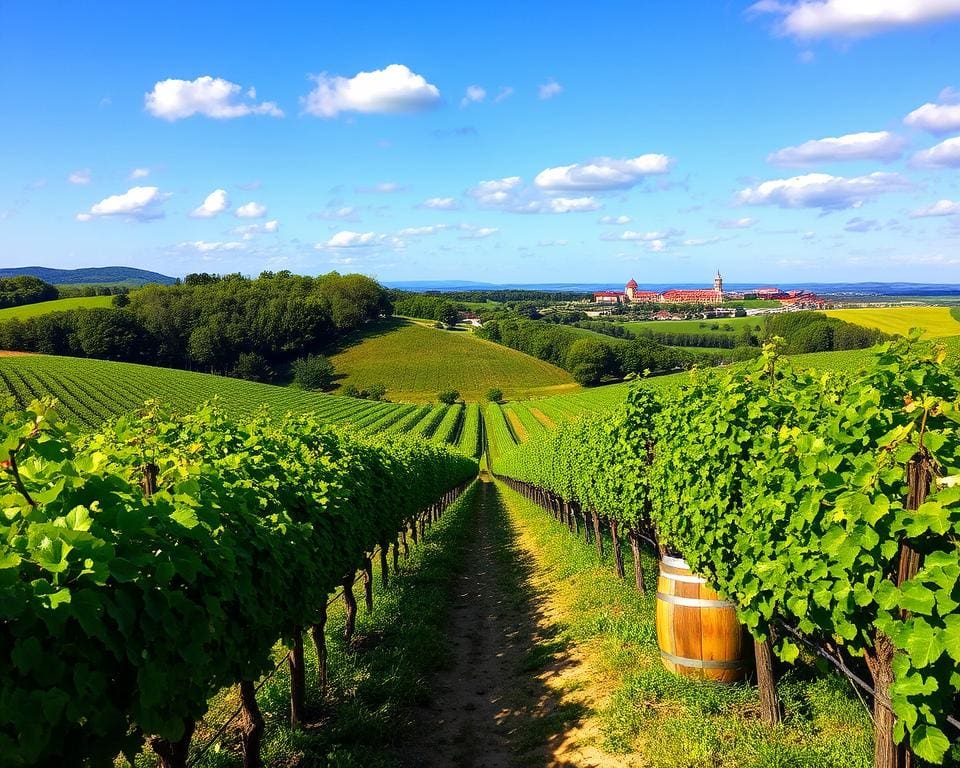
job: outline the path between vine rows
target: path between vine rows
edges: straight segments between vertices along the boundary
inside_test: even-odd
[[[403,757],[411,766],[467,768],[512,768],[516,766],[542,766],[556,768],[611,768],[628,764],[603,753],[593,744],[601,738],[595,716],[599,694],[584,651],[562,638],[559,611],[547,577],[537,572],[533,554],[523,546],[522,538],[506,517],[503,496],[492,481],[483,476],[477,499],[473,545],[453,591],[453,602],[447,634],[453,653],[452,664],[432,681],[432,701],[417,713],[416,737]]]

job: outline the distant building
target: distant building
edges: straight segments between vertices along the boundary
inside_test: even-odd
[[[819,309],[826,306],[826,301],[815,294],[800,290],[785,291],[776,287],[765,287],[743,293],[724,292],[723,279],[719,271],[714,276],[712,288],[698,289],[668,289],[661,292],[640,290],[637,282],[633,278],[628,282],[623,291],[599,291],[594,293],[594,302],[602,304],[657,303],[719,305],[726,300],[739,300],[747,297],[779,301],[784,308],[812,308]]]

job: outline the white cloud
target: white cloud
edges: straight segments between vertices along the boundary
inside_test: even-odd
[[[239,218],[261,218],[265,216],[267,212],[267,207],[254,201],[252,201],[237,208],[234,214]]]
[[[499,103],[507,99],[514,94],[515,91],[513,87],[509,86],[503,86],[499,89],[498,93],[494,99],[495,103]]]
[[[630,230],[626,230],[619,235],[613,236],[604,236],[600,239],[609,240],[633,241],[646,242],[661,241],[678,233],[674,230],[664,231],[653,231],[645,232]]]
[[[910,218],[938,217],[943,216],[960,215],[960,202],[946,199],[942,199],[931,205],[915,210],[910,213]]]
[[[159,205],[169,197],[169,193],[161,193],[157,186],[141,187],[137,186],[122,194],[110,196],[93,205],[88,212],[77,214],[76,219],[80,221],[88,221],[94,218],[115,216],[137,221],[147,221],[164,217]]]
[[[271,220],[263,223],[255,223],[234,228],[232,231],[235,234],[241,235],[243,240],[250,240],[259,234],[273,234],[279,232],[279,224],[278,220]]]
[[[669,171],[672,159],[662,154],[645,154],[637,157],[625,159],[602,157],[583,164],[577,164],[548,168],[540,172],[534,180],[536,185],[542,189],[549,191],[582,190],[608,190],[629,189],[639,183],[648,175],[662,174]]]
[[[151,171],[147,168],[134,168],[130,173],[128,177],[131,180],[135,180],[147,177]]]
[[[653,252],[660,252],[666,249],[666,243],[661,240],[657,239],[649,242],[648,249]]]
[[[252,115],[265,115],[282,118],[283,113],[274,102],[255,103],[256,93],[252,87],[244,93],[242,86],[220,78],[204,76],[191,81],[176,79],[158,81],[151,92],[145,94],[145,106],[147,111],[156,117],[171,121],[186,118],[198,114],[217,119],[229,119]]]
[[[473,103],[478,103],[484,101],[487,95],[486,89],[478,85],[471,85],[467,87],[465,94],[460,103],[461,108],[465,107]]]
[[[601,217],[598,221],[599,223],[604,224],[624,225],[630,223],[632,220],[630,216],[624,215],[616,216],[609,215]]]
[[[692,238],[683,240],[682,245],[690,247],[697,247],[709,245],[725,241],[730,239],[730,237],[726,237],[714,236],[715,237],[703,238]]]
[[[350,78],[323,73],[310,77],[317,85],[307,96],[300,98],[304,113],[331,119],[342,112],[381,113],[387,114],[420,112],[437,106],[441,99],[439,90],[420,75],[413,73],[406,65],[392,64],[383,69],[370,72],[361,72]]]
[[[402,191],[405,187],[399,183],[393,182],[380,182],[371,186],[366,186],[356,187],[354,191],[366,193],[380,193],[387,194]]]
[[[547,82],[538,86],[538,95],[541,100],[549,99],[559,94],[564,90],[562,85],[561,85],[552,78],[550,78]]]
[[[735,229],[748,228],[756,224],[756,219],[749,217],[743,217],[735,219],[717,221],[717,226],[722,229]]]
[[[854,217],[848,221],[844,227],[844,231],[861,233],[881,230],[883,228],[878,221],[871,219],[865,219],[861,217]]]
[[[222,189],[217,189],[212,192],[204,199],[203,203],[192,211],[189,215],[194,218],[211,218],[226,210],[229,206],[229,200],[227,192]]]
[[[85,186],[90,184],[92,180],[91,171],[89,168],[84,168],[70,173],[67,179],[69,183],[74,185]]]
[[[917,152],[913,155],[911,161],[914,166],[928,168],[960,168],[960,135],[946,140],[928,149]]]
[[[344,230],[336,233],[324,243],[315,245],[317,250],[330,249],[366,248],[381,245],[392,245],[396,247],[402,247],[402,242],[386,235],[370,232],[361,233],[348,230]]]
[[[460,207],[458,203],[453,197],[434,197],[426,200],[420,204],[421,208],[440,210],[455,210]]]
[[[510,197],[522,184],[522,179],[516,176],[495,180],[487,180],[481,181],[473,188],[468,190],[468,194],[476,199],[480,204],[495,207],[501,206],[508,201]]]
[[[463,235],[459,238],[463,240],[474,239],[483,239],[491,236],[499,232],[499,228],[491,227],[478,227],[473,225],[463,224],[459,228],[467,233]]]
[[[586,195],[586,197],[570,198],[565,198],[559,197],[545,201],[546,205],[552,212],[559,213],[581,212],[594,211],[599,209],[603,206],[594,198]]]
[[[798,2],[782,2],[778,0],[762,0],[749,8],[752,12],[778,14],[781,18],[777,25],[778,33],[801,39],[832,37],[858,38],[868,36],[900,27],[913,26],[960,17],[960,0],[802,0]]]
[[[311,217],[326,220],[332,220],[355,221],[359,218],[357,209],[352,206],[346,206],[328,205],[326,209],[320,212],[311,215]]]
[[[739,192],[738,198],[741,203],[752,205],[774,204],[782,208],[819,208],[825,210],[839,210],[859,207],[866,201],[880,194],[908,189],[911,185],[897,173],[875,172],[867,175],[856,177],[842,177],[821,173],[813,173],[785,179],[776,179],[763,182],[754,187],[745,188]]]
[[[904,123],[937,134],[949,133],[960,129],[960,92],[950,86],[942,90],[937,103],[927,103],[909,113],[904,119]]]
[[[228,242],[209,242],[200,240],[200,241],[187,242],[181,243],[179,247],[183,249],[191,249],[201,253],[208,253],[220,251],[233,251],[242,250],[246,247],[243,243],[234,241]]]
[[[808,141],[797,146],[787,147],[771,154],[767,158],[768,163],[789,167],[799,167],[812,165],[823,162],[862,160],[872,160],[889,161],[900,157],[906,143],[903,138],[886,131],[878,132],[863,132]]]
[[[416,227],[409,227],[401,229],[397,234],[401,237],[416,237],[433,235],[447,229],[447,225],[441,224],[436,225],[428,225]]]

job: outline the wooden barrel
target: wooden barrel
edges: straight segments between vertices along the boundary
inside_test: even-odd
[[[732,602],[723,599],[700,577],[693,574],[685,561],[679,558],[663,556],[660,562],[656,603],[656,623],[658,643],[662,660],[667,669],[682,676],[727,683],[736,682],[743,678],[746,664],[747,636],[737,617]]]

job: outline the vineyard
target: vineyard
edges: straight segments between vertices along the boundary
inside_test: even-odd
[[[373,434],[410,432],[431,442],[463,447],[472,457],[479,457],[479,423],[464,406],[432,406],[418,407],[335,396],[217,376],[149,366],[65,357],[32,355],[0,358],[0,393],[5,389],[23,409],[34,400],[49,397],[57,398],[60,415],[86,428],[97,428],[105,421],[127,413],[151,399],[173,404],[178,410],[190,411],[215,398],[221,409],[231,417],[249,417],[263,409],[279,418],[288,412],[309,414],[326,423],[349,425],[358,430]]]
[[[960,490],[951,477],[960,473],[960,375],[945,348],[905,341],[881,347],[868,367],[855,374],[795,370],[771,348],[752,369],[697,373],[686,385],[664,396],[649,388],[635,388],[626,405],[596,417],[563,424],[546,438],[521,442],[506,416],[491,415],[488,433],[493,470],[576,532],[581,524],[602,554],[601,522],[609,532],[617,575],[624,578],[623,539],[634,553],[636,588],[647,589],[638,554],[644,540],[685,561],[730,601],[753,638],[763,720],[773,727],[783,719],[772,654],[791,664],[804,652],[818,652],[856,679],[873,699],[877,766],[901,765],[897,745],[905,740],[920,759],[942,763],[957,740],[960,682]],[[720,664],[690,660],[689,666]]]

